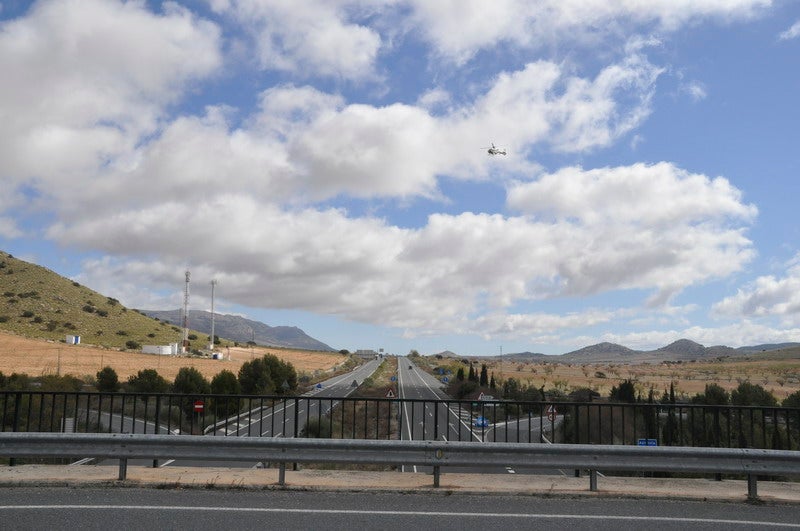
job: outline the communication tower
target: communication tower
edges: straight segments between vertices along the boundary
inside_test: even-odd
[[[213,352],[215,347],[215,318],[214,301],[215,287],[217,283],[215,279],[210,281],[211,287],[211,328],[210,343],[208,348]]]
[[[190,278],[190,274],[189,270],[185,270],[185,277],[184,299],[183,306],[183,338],[182,345],[184,353],[189,351],[189,341],[188,337],[189,333],[188,322],[189,289]]]

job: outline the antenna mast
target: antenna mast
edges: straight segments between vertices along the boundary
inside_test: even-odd
[[[183,314],[183,340],[182,342],[183,352],[188,352],[189,345],[188,334],[188,316],[189,294],[190,273],[187,269],[185,272],[185,287],[184,291]]]
[[[211,287],[211,335],[209,348],[213,353],[215,346],[215,322],[214,299],[215,287],[218,282],[214,279],[210,281]]]

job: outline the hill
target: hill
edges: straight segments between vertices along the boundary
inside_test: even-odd
[[[183,332],[177,327],[151,318],[124,306],[116,299],[105,296],[60,275],[46,268],[17,259],[5,252],[0,252],[0,330],[29,338],[64,341],[66,335],[79,335],[83,343],[109,348],[125,348],[135,342],[139,344],[165,344],[180,342]],[[204,341],[197,341],[191,348],[201,348]]]
[[[260,322],[233,315],[215,314],[214,319],[214,331],[217,336],[242,343],[254,342],[258,345],[324,351],[334,351],[331,347],[309,336],[300,328],[288,326],[279,326],[273,327]],[[202,331],[207,337],[211,332],[211,313],[198,310],[189,310],[189,324],[192,328]],[[144,310],[143,313],[151,317],[176,325],[181,324],[181,310],[164,311]]]
[[[605,342],[560,355],[544,355],[527,352],[506,354],[505,358],[510,360],[583,364],[606,363],[619,363],[628,364],[695,361],[722,359],[784,359],[797,357],[800,352],[800,343],[791,343],[769,344],[736,348],[725,346],[715,346],[707,347],[687,339],[680,339],[670,344],[651,351],[634,350],[617,344]]]
[[[637,352],[621,345],[605,342],[598,344],[586,347],[560,356],[562,362],[575,363],[617,362],[627,363],[636,355]]]

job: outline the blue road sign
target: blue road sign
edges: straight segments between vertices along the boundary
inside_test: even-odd
[[[446,377],[442,377],[441,381],[444,383],[448,383],[449,381],[448,377],[444,376]]]
[[[489,420],[483,416],[479,416],[474,420],[473,425],[476,427],[489,427]]]
[[[390,378],[392,382],[395,382],[396,380],[396,376],[391,376],[391,378]]]
[[[638,447],[639,446],[658,446],[658,442],[657,439],[649,439],[639,438],[637,442]]]

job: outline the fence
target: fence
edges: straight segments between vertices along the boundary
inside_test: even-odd
[[[691,472],[715,474],[745,474],[748,479],[748,498],[757,498],[757,475],[800,475],[800,453],[790,451],[716,448],[646,447],[598,445],[547,445],[516,443],[496,443],[474,444],[465,442],[441,441],[356,440],[188,436],[179,437],[137,434],[64,434],[38,433],[0,433],[0,456],[12,458],[54,456],[111,458],[120,460],[119,479],[126,479],[128,459],[167,459],[218,460],[224,454],[228,460],[249,461],[267,460],[281,463],[279,483],[285,485],[285,464],[293,462],[345,463],[432,466],[434,470],[434,487],[439,487],[441,467],[456,466],[486,467],[511,465],[538,468],[576,468],[590,470],[589,483],[590,490],[597,491],[597,470],[632,471]]]
[[[219,395],[196,395],[115,393],[0,391],[0,432],[49,432],[171,434],[192,435],[357,439],[394,439],[498,442],[509,443],[554,442],[574,444],[641,445],[739,448],[800,449],[800,409],[773,407],[713,406],[682,404],[635,404],[445,400],[427,400]]]

